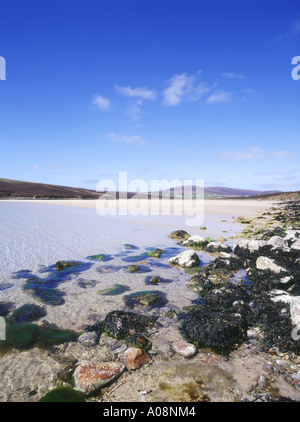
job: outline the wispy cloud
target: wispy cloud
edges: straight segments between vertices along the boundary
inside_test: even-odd
[[[115,86],[115,90],[120,94],[127,97],[135,97],[140,98],[146,100],[154,100],[156,97],[156,93],[153,91],[145,87],[137,88],[133,88],[130,86],[125,86],[123,87],[116,84]]]
[[[92,102],[92,106],[96,109],[99,109],[103,111],[107,111],[111,110],[112,104],[110,100],[109,99],[99,95],[98,95],[96,96],[95,96]]]
[[[223,72],[222,76],[225,78],[230,79],[245,79],[245,78],[244,74],[240,74],[232,72]]]
[[[296,36],[300,35],[300,18],[295,20],[291,23],[290,28],[290,32],[291,34]]]
[[[231,92],[223,91],[217,91],[209,96],[206,100],[206,102],[211,104],[218,103],[223,103],[231,101],[232,97],[232,93]]]
[[[42,169],[43,168],[39,165],[35,164],[34,165],[30,165],[29,168],[31,170],[37,171],[41,171]]]
[[[111,139],[116,142],[131,144],[143,145],[145,144],[145,140],[140,136],[136,135],[132,136],[125,135],[123,134],[119,134],[112,132],[107,135],[110,139]]]
[[[167,81],[168,86],[163,92],[163,104],[167,106],[176,106],[184,100],[193,101],[197,101],[202,97],[204,93],[208,92],[211,88],[210,89],[205,82],[197,83],[197,78],[193,75],[189,76],[185,73],[179,75],[175,75]],[[200,72],[197,73],[200,74]]]
[[[269,151],[263,150],[257,147],[251,147],[243,150],[229,151],[221,152],[216,158],[222,159],[226,159],[238,161],[249,160],[259,160],[268,158],[272,157],[279,158],[287,158],[295,156],[295,154],[287,151]]]

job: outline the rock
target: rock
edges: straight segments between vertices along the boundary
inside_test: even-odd
[[[177,239],[186,239],[191,236],[185,231],[183,230],[176,230],[178,231],[173,231],[169,236],[170,238]]]
[[[154,285],[155,285],[161,282],[161,278],[157,276],[154,276],[150,277],[149,282]]]
[[[132,347],[128,349],[127,349],[124,354],[125,365],[128,370],[135,370],[148,363],[151,361],[151,358],[146,352],[139,348]]]
[[[290,312],[292,320],[292,322],[295,326],[300,327],[300,296],[293,296],[295,297],[291,297],[290,304]]]
[[[60,271],[66,268],[67,268],[80,265],[82,263],[78,262],[62,261],[57,261],[54,267],[55,267],[56,270]]]
[[[160,258],[160,256],[166,252],[161,249],[157,248],[152,251],[149,251],[144,254],[150,257],[159,258]]]
[[[291,247],[292,250],[300,251],[300,240],[298,240],[292,244]]]
[[[223,353],[227,354],[237,346],[243,343],[246,339],[248,326],[245,320],[239,314],[235,314],[230,311],[226,312],[213,310],[205,305],[201,305],[199,310],[192,314],[185,324],[184,329],[186,336],[196,345],[200,348],[203,347],[209,347],[219,353]]]
[[[219,243],[224,243],[226,240],[227,239],[222,236],[217,239]]]
[[[27,347],[32,344],[36,341],[40,334],[39,328],[37,325],[30,323],[21,323],[11,326],[9,325],[6,329],[6,341],[4,342],[5,346],[8,345],[12,347]]]
[[[192,235],[194,236],[190,236],[186,241],[185,239],[182,243],[183,246],[185,246],[202,247],[206,245],[207,243],[207,242],[202,236],[196,235]]]
[[[287,248],[288,246],[288,242],[279,236],[273,236],[268,240],[267,244],[277,248]]]
[[[291,376],[291,378],[295,381],[300,382],[300,371],[296,372],[298,373],[293,373]]]
[[[201,230],[205,230],[208,229],[204,226],[201,226],[200,229]]]
[[[158,300],[159,298],[158,294],[150,292],[141,292],[137,294],[133,294],[131,297],[131,299],[145,306],[151,306],[155,304]]]
[[[192,277],[189,282],[188,281],[187,287],[200,295],[206,293],[214,288],[214,284],[207,278],[203,276],[199,276],[197,275],[193,277]]]
[[[46,311],[42,308],[41,307],[34,304],[26,304],[15,310],[11,316],[9,318],[9,322],[13,324],[15,323],[30,322],[31,322],[40,318],[46,315]]]
[[[169,259],[169,263],[173,265],[177,265],[181,266],[185,268],[188,268],[201,265],[200,264],[200,260],[197,254],[192,250],[188,250],[181,253],[175,257]]]
[[[184,357],[187,358],[191,357],[195,355],[197,351],[196,347],[192,344],[183,341],[179,341],[172,344],[172,346],[175,352]]]
[[[98,342],[99,336],[97,332],[95,331],[93,332],[86,332],[80,335],[78,339],[79,342],[87,347],[91,347],[96,345]]]
[[[138,265],[129,265],[127,268],[130,273],[133,273],[138,271],[138,269],[139,271],[141,267]]]
[[[103,330],[111,336],[118,339],[122,339],[129,335],[140,332],[144,331],[147,326],[154,325],[155,319],[144,315],[141,315],[130,312],[117,311],[113,311],[108,314],[103,322]]]
[[[258,269],[265,270],[269,270],[277,274],[281,272],[286,272],[286,269],[283,268],[276,264],[274,260],[264,256],[261,256],[257,259],[256,264],[256,268]]]
[[[233,249],[235,254],[242,257],[247,258],[253,254],[257,254],[267,247],[270,248],[270,246],[267,241],[261,240],[256,240],[240,239],[242,240],[238,240]]]
[[[231,248],[228,246],[222,243],[218,242],[211,242],[207,244],[205,249],[209,252],[231,252]]]
[[[80,361],[78,365],[74,372],[73,377],[75,389],[81,392],[86,395],[89,395],[95,392],[100,388],[113,381],[121,375],[125,369],[125,366],[121,364],[113,362],[98,363],[89,361]]]
[[[265,390],[266,389],[268,385],[268,381],[266,377],[263,375],[261,375],[258,380],[258,385],[260,388]]]
[[[236,257],[229,255],[229,257],[219,257],[217,258],[207,266],[212,269],[217,269],[226,268],[230,270],[238,270],[242,268],[242,263],[240,259]]]

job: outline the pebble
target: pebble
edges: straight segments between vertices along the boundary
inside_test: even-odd
[[[184,357],[187,358],[191,357],[195,355],[197,351],[196,347],[192,344],[186,342],[180,341],[182,342],[176,342],[172,344],[172,346],[175,352]]]
[[[78,339],[78,341],[82,344],[87,347],[91,347],[96,345],[98,342],[98,333],[96,332],[87,332],[82,334],[81,334]]]
[[[133,370],[137,369],[151,361],[151,358],[146,352],[139,348],[131,347],[125,351],[124,356],[125,365],[128,370]]]

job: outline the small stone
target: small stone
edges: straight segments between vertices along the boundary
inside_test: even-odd
[[[291,376],[291,378],[295,381],[300,382],[300,371],[296,372],[298,373],[293,373]]]
[[[127,349],[124,354],[125,365],[128,370],[135,370],[148,363],[151,361],[151,358],[146,352],[139,348],[132,347],[128,349]]]
[[[266,389],[268,385],[268,381],[266,377],[263,375],[261,375],[258,380],[258,386],[262,389]]]
[[[201,230],[205,230],[208,229],[204,226],[201,226],[200,229]]]
[[[174,342],[172,346],[175,352],[184,357],[187,358],[191,357],[195,355],[197,351],[196,347],[192,344],[185,342],[181,341],[183,342]]]
[[[94,392],[105,385],[111,382],[121,375],[121,373],[125,370],[125,366],[121,364],[113,362],[98,363],[89,361],[81,361],[78,365],[74,372],[73,379],[74,379],[75,389],[87,395],[88,395]]]
[[[152,276],[149,280],[150,283],[154,285],[155,285],[161,282],[161,278],[157,276]]]
[[[95,330],[94,332],[86,332],[79,336],[78,340],[79,342],[87,347],[91,347],[96,345],[98,341],[98,334]]]

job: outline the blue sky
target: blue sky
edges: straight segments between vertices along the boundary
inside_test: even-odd
[[[128,172],[128,180],[142,179],[149,183],[153,179],[203,179],[206,186],[221,186],[265,190],[275,189],[292,191],[300,189],[299,147],[300,121],[300,82],[292,79],[292,58],[300,55],[300,6],[297,0],[44,0],[2,0],[0,19],[0,55],[6,60],[6,80],[0,80],[0,177],[46,183],[75,186],[94,189],[99,180],[110,179],[117,183],[119,172]]]

